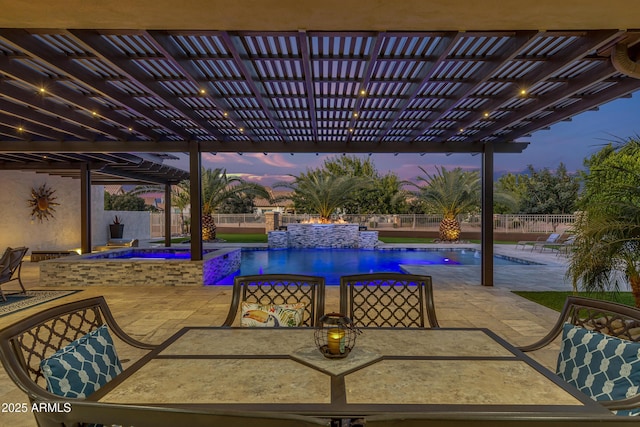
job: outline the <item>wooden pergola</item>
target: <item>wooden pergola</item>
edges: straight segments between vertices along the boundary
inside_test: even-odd
[[[520,153],[528,146],[521,138],[640,89],[640,78],[633,65],[640,46],[640,29],[629,29],[634,2],[540,2],[504,9],[519,2],[413,1],[326,1],[313,5],[290,1],[237,1],[231,4],[195,0],[187,6],[145,1],[73,6],[70,1],[50,11],[42,0],[27,5],[3,4],[0,33],[0,169],[55,169],[55,155],[90,179],[92,166],[85,158],[99,154],[117,156],[126,153],[189,153],[193,230],[201,228],[200,170],[202,152],[379,153],[478,153],[482,155],[482,284],[493,284],[493,154]],[[193,259],[202,259],[202,239],[194,234],[191,245]],[[83,233],[83,248],[90,248],[90,238]],[[36,6],[42,7],[42,15],[33,13]]]

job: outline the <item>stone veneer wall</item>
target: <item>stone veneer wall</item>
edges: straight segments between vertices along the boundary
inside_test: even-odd
[[[288,235],[287,231],[269,231],[268,234],[268,248],[288,248]]]
[[[359,234],[359,239],[358,248],[370,248],[372,249],[376,247],[378,243],[378,231],[360,231]]]
[[[294,223],[287,225],[287,231],[272,231],[268,233],[268,244],[270,248],[374,248],[378,242],[378,231],[359,231],[359,224],[304,224]]]
[[[141,286],[198,286],[215,284],[220,279],[240,269],[241,253],[240,249],[221,249],[213,251],[205,255],[203,261],[180,260],[174,259],[138,260],[110,258],[119,254],[142,250],[128,248],[115,250],[103,253],[79,256],[73,256],[40,262],[40,284],[44,286],[91,286],[95,285],[110,286],[130,285]],[[157,252],[163,251],[159,249],[152,249]]]

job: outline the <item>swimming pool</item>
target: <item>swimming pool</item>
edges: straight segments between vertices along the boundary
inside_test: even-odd
[[[217,284],[232,284],[235,275],[279,274],[283,273],[324,276],[327,284],[338,284],[340,276],[376,272],[403,272],[399,265],[480,265],[481,258],[479,252],[471,249],[424,249],[387,249],[369,250],[347,249],[279,249],[275,250],[247,249],[242,249],[240,268],[237,272],[220,280]],[[529,265],[534,264],[527,261],[494,256],[494,265]]]

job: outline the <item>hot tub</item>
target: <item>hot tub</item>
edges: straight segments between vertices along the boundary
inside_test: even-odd
[[[192,261],[188,250],[167,248],[124,248],[99,253],[71,256],[40,262],[40,283],[45,286],[67,286],[71,285],[92,286],[96,285],[105,286],[135,285],[140,286],[158,285],[163,286],[198,286],[214,284],[224,277],[240,269],[241,250],[230,248],[206,250],[202,261]]]

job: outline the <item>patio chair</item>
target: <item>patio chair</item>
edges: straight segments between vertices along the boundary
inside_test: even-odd
[[[535,343],[518,348],[524,352],[539,350],[553,342],[562,333],[562,342],[556,372],[561,377],[604,406],[619,414],[631,415],[640,413],[640,396],[637,389],[640,382],[640,361],[637,356],[640,352],[640,309],[617,303],[569,295],[556,323],[547,335]],[[608,384],[605,388],[605,379]]]
[[[515,249],[518,249],[518,246],[522,246],[523,251],[527,246],[531,246],[531,252],[537,246],[535,245],[556,243],[561,237],[562,233],[551,233],[548,237],[544,238],[545,237],[540,237],[536,240],[518,241],[516,245]]]
[[[181,426],[198,427],[242,427],[249,426],[272,427],[294,427],[331,426],[331,420],[291,414],[244,411],[208,411],[202,410],[169,408],[158,406],[125,405],[82,401],[71,403],[71,411],[57,411],[43,414],[41,418],[46,419],[46,423],[39,426],[69,426],[86,425],[91,422],[106,426],[167,427]]]
[[[232,326],[235,320],[243,302],[259,304],[263,306],[304,303],[300,326],[313,327],[324,313],[325,283],[324,277],[286,274],[266,274],[262,275],[236,276],[234,280],[231,303],[228,314],[222,326]]]
[[[2,285],[12,281],[17,280],[22,290],[22,293],[27,293],[22,282],[20,273],[23,259],[28,250],[25,246],[18,248],[7,248],[0,261],[0,297],[4,301],[8,300],[2,290]]]
[[[575,240],[575,235],[571,235],[564,239],[560,238],[554,242],[539,242],[533,245],[532,251],[537,249],[541,252],[543,252],[547,249],[556,250],[561,247],[566,243],[567,246],[573,244]]]
[[[576,235],[570,235],[567,239],[560,243],[550,245],[549,247],[553,250],[556,250],[556,256],[563,255],[568,255],[571,251],[577,237]]]
[[[534,413],[524,414],[508,414],[494,413],[490,414],[443,412],[426,412],[417,413],[400,413],[378,414],[365,417],[364,422],[360,424],[352,424],[352,427],[472,427],[615,427],[621,425],[634,425],[626,423],[633,423],[637,424],[638,420],[633,417],[613,417],[609,415],[584,415],[572,414],[568,416],[562,413],[551,416],[547,415],[541,416]]]
[[[8,375],[13,381],[28,397],[31,402],[58,402],[69,399],[48,391],[44,373],[41,368],[41,362],[45,359],[49,360],[54,353],[106,324],[114,337],[120,339],[115,344],[125,345],[144,350],[152,350],[157,346],[138,341],[126,334],[118,325],[112,315],[103,297],[95,297],[72,302],[51,308],[25,318],[0,330],[0,359]],[[41,412],[33,412],[39,426],[50,425],[47,420],[48,414]],[[72,405],[75,412],[75,403],[82,399],[71,399]]]
[[[340,305],[341,313],[345,313],[357,327],[396,327],[439,328],[433,298],[432,281],[430,276],[413,275],[397,273],[371,273],[366,274],[343,276],[340,281]]]

